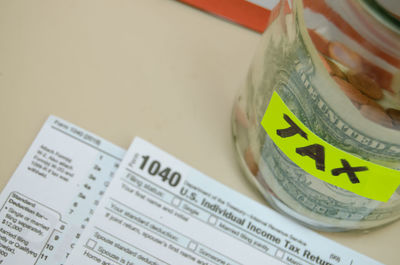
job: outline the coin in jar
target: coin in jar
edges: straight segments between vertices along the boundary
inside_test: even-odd
[[[244,158],[248,168],[253,175],[256,176],[258,173],[259,169],[255,159],[253,153],[250,148],[247,148],[244,155]]]
[[[363,68],[363,64],[361,56],[343,44],[338,42],[330,42],[328,47],[329,51],[329,56],[336,61],[351,69],[355,71],[361,71]]]
[[[381,87],[371,78],[367,75],[363,73],[351,71],[347,73],[347,77],[350,83],[364,94],[373,99],[378,100],[382,98],[383,96],[383,92]]]
[[[392,120],[386,112],[380,108],[375,107],[377,106],[369,105],[362,105],[360,109],[360,111],[362,115],[370,120],[389,128],[393,128]]]
[[[368,103],[372,100],[368,98],[368,97],[364,95],[357,89],[351,84],[345,80],[342,79],[336,76],[333,76],[334,81],[338,84],[341,89],[352,101],[362,105],[370,104]]]
[[[320,54],[320,57],[324,65],[324,66],[327,70],[331,76],[336,76],[342,79],[347,80],[346,75],[335,63],[330,60],[325,58],[324,56]]]
[[[389,115],[393,122],[393,125],[396,127],[394,128],[400,129],[400,110],[395,109],[391,108],[390,108],[386,110],[386,113]]]

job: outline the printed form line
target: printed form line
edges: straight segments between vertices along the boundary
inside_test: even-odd
[[[223,220],[243,232],[251,234],[252,236],[265,243],[283,251],[289,255],[291,255],[299,259],[306,264],[314,265],[303,258],[292,253],[287,252],[287,250],[270,242],[266,241],[262,238],[226,220]],[[143,181],[148,182],[156,186],[160,189],[171,195],[176,196],[175,194],[156,184],[150,180],[142,176],[136,172],[126,167],[126,170],[131,173],[142,179]],[[206,212],[211,215],[214,215],[214,213],[202,208],[188,200],[184,198],[180,197],[180,199],[202,211]],[[242,242],[246,243],[246,241],[237,238],[227,233],[223,230],[216,227],[214,227],[218,230],[222,232],[236,240],[240,240]],[[258,251],[264,254],[266,254],[275,259],[276,257],[269,253],[264,252],[257,248],[251,245],[249,246]],[[140,188],[133,184],[129,182],[129,180],[121,178],[122,181],[137,188]],[[139,189],[152,197],[158,198],[151,193],[143,189]],[[200,219],[190,215],[191,217],[196,219],[206,224],[208,223]],[[178,210],[180,211],[187,214],[187,213],[179,209]],[[282,260],[280,261],[290,264]],[[169,203],[164,201],[164,203],[170,204]]]
[[[132,245],[125,241],[111,234],[96,226],[94,226],[94,228],[116,239],[126,244],[135,249],[139,250],[144,253],[145,253],[153,258],[162,262],[168,265],[170,265],[169,263],[165,262],[165,261],[158,258],[143,250],[137,247]],[[117,261],[111,260],[115,262]],[[97,253],[96,250],[95,252]]]
[[[133,209],[121,202],[112,198],[109,198],[112,200],[117,203],[122,205],[130,210],[140,216],[141,215],[162,227],[166,227],[167,229],[172,231],[180,236],[191,240],[192,241],[198,241],[190,237],[180,233],[175,230],[160,223],[152,218],[145,215]],[[115,212],[111,209],[105,207],[105,209],[111,212],[116,215],[120,216],[121,217],[127,221],[132,223],[132,222],[148,231],[155,233],[154,231],[150,230],[144,226],[141,225],[128,219],[124,216],[120,214]],[[172,241],[172,240],[168,238],[163,235],[156,233],[159,236],[163,238],[168,241],[172,242],[181,246],[185,248],[185,247],[180,245],[179,242]],[[217,253],[223,257],[228,260],[232,260],[229,258],[222,254],[214,250],[213,251]],[[198,256],[202,258],[206,258],[204,257],[197,254],[197,256]],[[242,264],[236,261],[234,261],[235,263],[240,264]],[[202,244],[200,244],[207,248],[209,248],[208,247]],[[212,259],[208,261],[212,262]]]
[[[62,130],[54,126],[51,126],[51,128],[60,132],[76,140],[89,146],[96,150],[113,158],[119,161],[122,161],[122,159],[103,150],[90,144],[87,142],[82,140],[77,137],[70,134],[69,133]]]

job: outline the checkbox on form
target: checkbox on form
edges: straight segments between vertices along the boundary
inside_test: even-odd
[[[283,259],[284,255],[285,252],[279,249],[278,248],[275,254],[276,257],[280,259]]]
[[[215,225],[216,224],[218,219],[217,218],[216,216],[212,215],[211,215],[208,220],[208,224],[209,223],[213,225]]]
[[[87,243],[86,241],[86,246],[91,249],[94,249],[97,244],[97,242],[91,239],[88,239]]]
[[[196,242],[190,241],[188,245],[188,249],[192,251],[195,251],[198,245]]]
[[[172,201],[172,204],[177,207],[179,207],[180,203],[181,203],[181,199],[177,197],[174,197]]]

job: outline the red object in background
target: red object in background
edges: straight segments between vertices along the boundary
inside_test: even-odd
[[[204,11],[212,13],[226,19],[231,20],[243,26],[251,29],[261,33],[264,32],[268,22],[270,13],[271,11],[247,1],[243,0],[177,0],[179,1],[188,4]]]

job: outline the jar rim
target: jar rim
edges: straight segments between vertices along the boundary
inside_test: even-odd
[[[400,16],[397,16],[397,14],[392,13],[376,0],[360,0],[360,2],[365,9],[374,17],[378,20],[382,22],[383,24],[398,34],[400,34]]]

